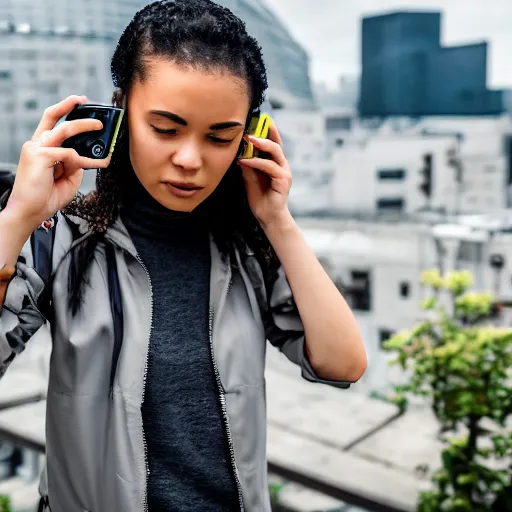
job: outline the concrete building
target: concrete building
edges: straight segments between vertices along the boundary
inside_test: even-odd
[[[455,115],[498,115],[506,110],[504,91],[487,89],[487,42],[442,48],[440,41],[441,13],[404,11],[363,18],[362,26],[362,78],[359,108],[361,115],[365,117]]]
[[[390,118],[383,121],[359,119],[351,109],[330,109],[316,112],[276,111],[275,117],[285,141],[285,150],[294,174],[294,182],[290,196],[292,206],[295,214],[326,214],[369,218],[382,215],[397,219],[405,215],[410,216],[422,211],[436,211],[448,214],[461,213],[489,213],[510,207],[512,199],[512,119],[506,115],[499,117],[428,117],[417,120],[409,118]],[[425,173],[430,166],[430,179]]]
[[[420,302],[429,295],[420,285],[419,279],[421,271],[432,268],[440,268],[444,271],[468,269],[474,274],[474,290],[493,292],[499,300],[512,301],[512,262],[509,256],[512,252],[512,216],[509,211],[501,214],[452,217],[445,221],[429,219],[391,223],[379,221],[337,220],[300,218],[298,223],[326,270],[342,292],[353,310],[363,334],[369,358],[368,370],[359,385],[359,390],[376,391],[390,390],[391,382],[397,382],[404,377],[402,370],[387,366],[391,356],[382,349],[382,343],[395,332],[412,327],[422,316]],[[507,309],[501,322],[509,326],[512,319]],[[503,264],[499,269],[492,263],[501,260]]]
[[[120,33],[133,16],[137,10],[149,2],[142,0],[112,0],[108,1],[92,0],[3,0],[0,6],[0,27],[17,32],[45,34],[50,37],[56,34],[73,34],[85,36],[109,38],[114,41],[119,37]]]
[[[376,135],[363,142],[348,144],[333,153],[335,173],[332,185],[335,210],[348,214],[366,215],[392,213],[397,214],[411,214],[426,208],[438,210],[454,211],[456,195],[454,172],[449,163],[449,153],[457,154],[456,139],[451,137],[437,137]],[[431,163],[431,188],[429,197],[419,188],[426,179],[422,172],[428,158]]]
[[[36,34],[9,33],[0,33],[0,119],[4,129],[0,144],[0,161],[17,162],[22,144],[30,138],[38,123],[44,108],[59,101],[71,94],[84,94],[94,101],[106,101],[110,99],[112,89],[109,66],[110,51],[104,39],[99,37],[84,38],[60,36],[48,37]]]
[[[298,111],[286,109],[274,111],[274,116],[283,140],[283,148],[293,172],[294,181],[289,198],[290,207],[292,211],[303,214],[326,209],[333,204],[334,199],[330,185],[334,170],[330,153],[326,127],[325,118],[320,111]]]
[[[321,82],[314,85],[315,100],[319,108],[324,109],[339,108],[356,109],[358,104],[360,84],[359,77],[353,76],[340,76],[340,77],[335,87],[329,87],[324,83]]]
[[[4,0],[0,6],[0,121],[4,129],[4,135],[0,140],[0,161],[17,162],[21,145],[30,138],[39,121],[44,108],[72,94],[86,94],[92,101],[109,102],[112,94],[112,84],[110,74],[110,58],[121,31],[137,10],[147,2],[139,0],[113,1],[57,0]]]

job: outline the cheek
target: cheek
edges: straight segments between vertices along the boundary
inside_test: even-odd
[[[210,163],[209,167],[212,178],[212,181],[214,178],[217,184],[219,183],[224,176],[236,157],[238,152],[238,145],[235,150],[235,148],[224,149],[219,151],[214,152],[210,159]]]
[[[144,126],[139,125],[130,130],[130,158],[134,166],[141,167],[152,167],[160,159],[165,155],[165,148],[157,138]]]

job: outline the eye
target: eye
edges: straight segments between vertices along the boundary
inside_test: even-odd
[[[174,135],[178,132],[177,131],[176,129],[162,129],[157,127],[153,125],[150,126],[154,129],[153,130],[160,134],[173,135]]]
[[[209,139],[213,142],[221,144],[226,144],[232,142],[232,140],[229,140],[220,138],[213,136],[209,136]]]

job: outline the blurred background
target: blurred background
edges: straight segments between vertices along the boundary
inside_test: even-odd
[[[509,0],[218,0],[242,18],[263,47],[270,83],[266,107],[277,121],[294,177],[290,200],[292,212],[323,265],[353,308],[363,333],[369,359],[367,374],[347,392],[302,383],[295,369],[272,352],[268,355],[269,411],[269,455],[272,493],[277,510],[301,511],[414,510],[416,495],[428,484],[432,469],[441,463],[436,419],[421,399],[404,415],[382,398],[407,377],[407,373],[388,364],[393,357],[381,345],[395,333],[414,324],[422,314],[420,302],[426,295],[418,279],[423,269],[438,268],[443,272],[464,269],[472,271],[475,291],[492,291],[503,304],[512,301],[512,5]],[[0,0],[0,170],[14,170],[22,144],[30,138],[45,108],[71,94],[85,94],[94,102],[110,102],[112,91],[109,61],[120,33],[145,0]],[[33,510],[44,439],[44,397],[49,347],[43,338],[16,361],[11,382],[0,384],[6,405],[0,413],[0,492],[9,495],[15,510]],[[87,171],[81,191],[94,189],[94,173]],[[26,390],[23,396],[12,399],[13,388]]]

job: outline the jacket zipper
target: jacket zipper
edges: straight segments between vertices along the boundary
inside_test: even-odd
[[[225,430],[228,442],[231,466],[236,484],[239,503],[241,512],[245,512],[240,481],[238,476],[234,451],[234,447],[227,414],[225,394],[217,364],[215,360],[214,353],[212,332],[213,330],[213,308],[210,304],[209,313],[209,336],[210,352],[217,388],[219,399],[221,406],[222,416]],[[230,288],[231,282],[228,285],[228,293]]]
[[[143,385],[141,407],[144,402],[148,369],[149,353],[149,345],[153,328],[153,288],[151,278],[148,269],[138,254],[137,259],[146,273],[150,288],[150,300],[151,298],[150,307],[150,326],[148,342],[148,348],[146,355],[143,378]],[[143,499],[143,512],[148,512],[149,510],[147,492],[147,485],[150,472],[149,467],[147,451],[147,443],[143,427],[142,432],[143,440],[144,458],[146,473],[146,482]]]
[[[225,394],[217,364],[214,357],[213,338],[212,334],[213,330],[213,308],[210,304],[209,311],[209,336],[210,354],[214,371],[215,378],[219,400],[221,405],[222,417],[228,442],[231,466],[236,484],[239,504],[241,512],[245,511],[241,486],[237,471],[232,435],[230,430],[227,412]],[[148,369],[149,351],[149,347],[153,326],[153,290],[151,278],[148,269],[138,254],[137,259],[141,265],[145,272],[149,282],[151,299],[150,312],[151,317],[150,324],[150,329],[143,377],[142,404],[144,403],[146,385]],[[147,481],[150,473],[147,452],[147,443],[144,430],[143,428],[143,439],[144,457],[146,472],[146,485],[143,500],[143,512],[149,512],[147,493]],[[232,285],[232,279],[229,279],[226,295],[226,297],[230,290]]]

